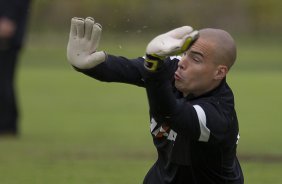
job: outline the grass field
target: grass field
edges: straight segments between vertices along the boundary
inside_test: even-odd
[[[17,84],[21,114],[21,136],[16,139],[12,138],[0,139],[0,184],[49,184],[53,183],[68,184],[93,184],[129,184],[142,183],[143,177],[155,160],[156,155],[149,132],[148,109],[146,95],[144,89],[123,84],[113,84],[101,83],[76,72],[68,65],[65,56],[66,39],[61,40],[51,39],[45,38],[38,38],[29,42],[22,58],[17,77]],[[271,43],[261,46],[255,43],[243,43],[239,42],[238,63],[230,73],[228,81],[235,94],[236,100],[236,107],[240,124],[241,139],[240,139],[238,151],[247,184],[282,184],[282,136],[280,132],[282,128],[281,122],[282,88],[281,84],[282,78],[281,48],[279,44]],[[120,39],[106,40],[101,46],[111,53],[133,57],[141,55],[145,46],[146,39],[135,45],[137,41]]]

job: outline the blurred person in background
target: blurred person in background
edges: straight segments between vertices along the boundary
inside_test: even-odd
[[[0,0],[0,136],[6,135],[10,135],[14,136],[18,134],[18,122],[19,112],[17,104],[16,94],[15,89],[15,79],[16,67],[21,49],[23,45],[23,40],[25,33],[26,26],[30,3],[30,0]]]

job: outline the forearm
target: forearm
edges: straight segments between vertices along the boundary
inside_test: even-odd
[[[171,83],[171,82],[166,74],[165,75],[166,71],[164,68],[163,70],[158,72],[153,72],[155,73],[145,71],[143,74],[146,74],[143,76],[145,79],[145,85],[149,103],[151,113],[156,116],[166,117],[170,117],[174,114],[176,113],[177,109],[176,99],[173,93],[173,89]]]
[[[170,77],[167,70],[163,69],[157,72],[149,72],[145,70],[142,73],[145,80],[145,85],[149,103],[151,115],[159,121],[156,123],[168,123],[170,127],[178,133],[185,132],[185,134],[190,136],[193,139],[197,140],[199,136],[199,123],[196,112],[192,105],[183,98],[177,98],[174,92],[173,84],[171,82]]]
[[[88,76],[101,81],[106,82],[118,82],[132,84],[140,86],[144,86],[144,82],[142,80],[141,75],[138,69],[142,64],[143,60],[142,58],[132,59],[128,59],[124,57],[120,57],[112,55],[107,55],[107,59],[105,61],[94,67],[89,69],[82,69],[74,68],[78,71],[83,73]]]

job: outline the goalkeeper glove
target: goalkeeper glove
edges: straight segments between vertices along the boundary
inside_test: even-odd
[[[193,32],[193,28],[189,26],[182,26],[184,27],[177,28],[166,33],[160,35],[156,37],[147,45],[144,65],[147,70],[152,71],[157,71],[159,67],[160,69],[161,64],[166,57],[169,56],[177,55],[182,53],[189,49],[189,48],[196,40],[199,36],[199,32],[195,30]]]
[[[67,58],[70,64],[80,69],[88,69],[92,68],[106,60],[106,53],[102,51],[97,52],[97,47],[98,47],[101,34],[102,30],[102,26],[95,22],[93,18],[89,17],[85,19],[74,17],[71,21],[71,26],[68,44],[67,49]]]

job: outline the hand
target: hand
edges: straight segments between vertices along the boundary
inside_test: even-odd
[[[189,49],[190,46],[195,42],[199,35],[198,31],[193,31],[193,28],[189,26],[182,26],[184,27],[177,28],[166,33],[160,35],[154,38],[148,45],[146,49],[146,55],[145,62],[144,64],[147,69],[151,71],[156,71],[159,67],[160,64],[164,58],[168,56],[177,55],[182,53]]]
[[[80,69],[88,69],[92,68],[101,63],[105,61],[106,57],[106,53],[102,51],[97,52],[96,50],[99,44],[101,34],[102,30],[102,26],[95,22],[93,18],[89,17],[85,19],[74,17],[71,21],[71,25],[69,39],[67,47],[67,58],[70,64]]]

